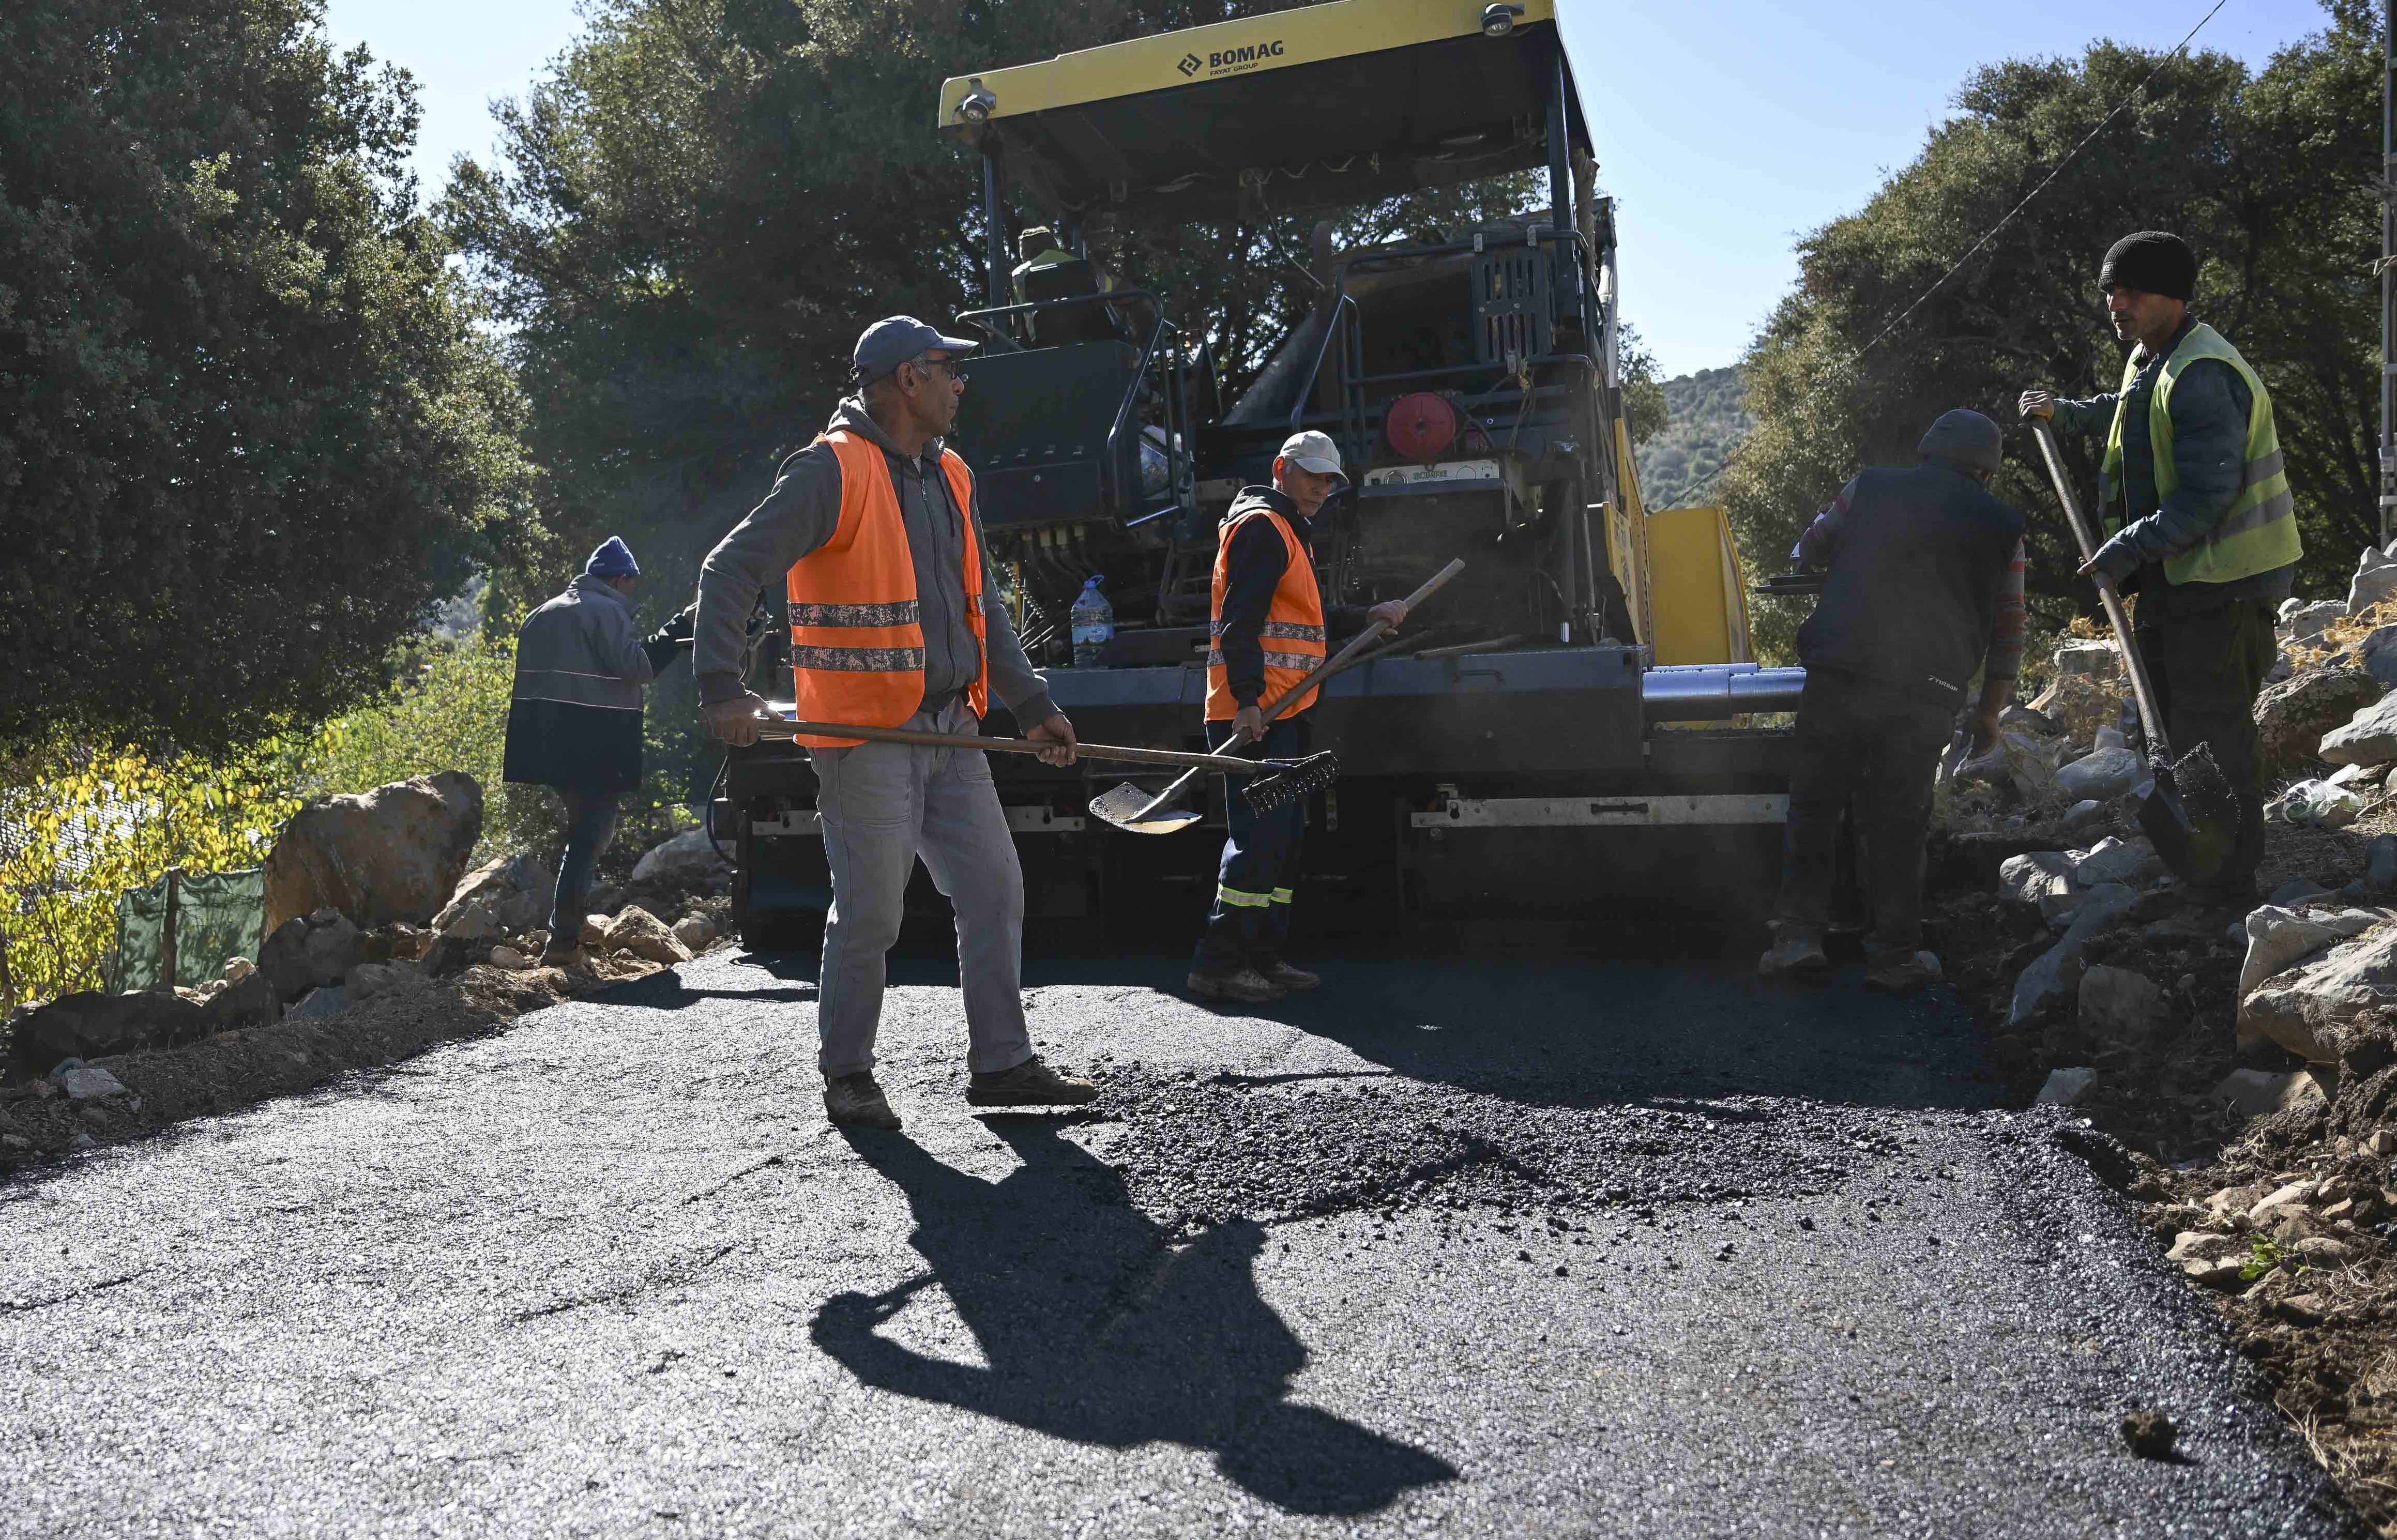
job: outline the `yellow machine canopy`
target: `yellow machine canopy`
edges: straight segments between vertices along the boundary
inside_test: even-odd
[[[1554,21],[1553,0],[1523,0],[1520,14],[1476,0],[1340,0],[1326,4],[1091,48],[1038,63],[947,80],[940,97],[940,125],[999,163],[1007,175],[1064,221],[1096,228],[1312,211],[1549,164],[1546,125],[1561,92],[1575,143],[1587,138]]]

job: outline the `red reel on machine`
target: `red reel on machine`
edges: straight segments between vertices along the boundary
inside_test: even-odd
[[[1444,396],[1427,392],[1417,392],[1401,396],[1391,404],[1385,416],[1385,433],[1393,451],[1403,459],[1428,464],[1453,447],[1463,424],[1458,411]]]

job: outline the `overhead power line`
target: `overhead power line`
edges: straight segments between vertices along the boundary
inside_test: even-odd
[[[2166,65],[2182,55],[2195,36],[2229,1],[2216,0],[2214,6],[2115,107],[2055,166],[2040,182],[1975,243],[1961,259],[1920,295],[1855,355],[1860,360],[1894,332],[1950,279],[1956,275],[2062,174],[2081,153],[2143,96],[2149,87]]]

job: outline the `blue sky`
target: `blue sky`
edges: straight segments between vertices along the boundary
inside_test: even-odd
[[[2014,55],[2075,54],[2096,36],[2158,48],[2172,46],[2206,11],[2213,0],[2019,0],[2011,6],[1948,0],[1905,7],[1889,0],[1562,0],[1566,38],[1602,165],[1600,183],[1621,199],[1626,309],[1670,375],[1732,362],[1796,275],[1791,247],[1801,233],[1862,206],[1889,169],[1909,161],[1975,63]],[[489,102],[519,92],[571,39],[579,23],[571,0],[328,0],[328,31],[342,46],[361,42],[418,77],[425,116],[417,162],[428,194],[438,189],[453,154],[488,153],[493,139]],[[2321,28],[2324,15],[2313,0],[2229,0],[2195,42],[2261,64],[2275,48]]]

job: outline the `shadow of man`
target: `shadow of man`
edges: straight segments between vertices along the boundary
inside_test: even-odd
[[[1307,1351],[1258,1291],[1252,1266],[1265,1239],[1262,1226],[1246,1220],[1214,1229],[1185,1247],[1166,1248],[1158,1227],[1130,1204],[1118,1173],[1045,1125],[993,1120],[1024,1163],[996,1184],[953,1170],[900,1135],[843,1130],[864,1158],[907,1192],[917,1226],[911,1239],[929,1269],[875,1296],[848,1292],[826,1300],[810,1322],[813,1342],[868,1386],[992,1416],[1057,1437],[1123,1450],[1159,1440],[1211,1451],[1225,1478],[1286,1511],[1359,1515],[1385,1507],[1405,1489],[1454,1479],[1455,1468],[1437,1457],[1287,1398]],[[881,1335],[877,1329],[936,1284],[980,1346],[988,1369],[925,1355]]]

